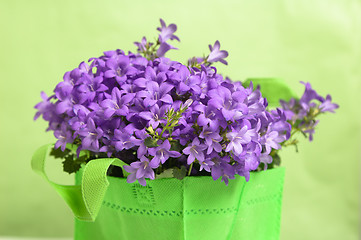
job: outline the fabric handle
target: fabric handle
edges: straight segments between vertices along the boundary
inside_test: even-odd
[[[103,158],[89,161],[85,166],[83,171],[80,185],[63,185],[52,182],[45,173],[45,163],[49,155],[49,151],[53,148],[53,144],[41,146],[34,154],[31,161],[32,169],[46,180],[58,193],[65,201],[71,209],[75,217],[80,220],[94,222],[100,209],[107,189],[109,185],[107,178],[107,171],[111,164],[121,167],[127,164],[116,158]]]

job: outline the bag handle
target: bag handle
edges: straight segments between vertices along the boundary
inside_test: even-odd
[[[82,176],[80,185],[63,185],[52,182],[45,173],[45,163],[49,155],[49,151],[53,148],[53,143],[40,147],[34,154],[31,161],[31,166],[34,171],[45,179],[58,193],[65,201],[72,211],[75,217],[80,220],[94,222],[100,209],[107,189],[109,185],[107,178],[107,171],[111,164],[121,167],[128,164],[116,158],[103,158],[89,161],[85,166]]]

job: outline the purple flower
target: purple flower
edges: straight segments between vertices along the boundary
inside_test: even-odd
[[[248,171],[252,170],[256,170],[258,168],[260,161],[260,156],[259,158],[262,149],[260,144],[254,142],[247,145],[247,149],[244,151],[246,152],[245,155],[239,157],[244,160],[244,169]]]
[[[273,159],[270,155],[266,153],[262,153],[260,156],[260,162],[264,163],[264,170],[266,170],[268,166],[268,164],[271,164],[273,160]]]
[[[140,144],[137,150],[137,156],[139,160],[142,156],[145,156],[148,152],[148,148],[145,144],[145,142],[144,140],[149,137],[150,137],[143,128],[142,130],[135,130],[135,132],[134,132],[136,137],[141,140]]]
[[[229,164],[228,164],[230,160],[229,157],[225,157],[221,158],[219,157],[217,158],[213,158],[214,164],[211,169],[211,174],[213,179],[216,180],[220,178],[221,176],[221,181],[228,185],[229,178],[230,179],[234,179],[235,171],[235,169]]]
[[[188,166],[189,165],[196,159],[201,162],[204,161],[204,153],[203,151],[208,147],[204,144],[201,144],[198,138],[194,138],[191,144],[187,147],[183,149],[183,153],[187,155],[188,155],[187,162]]]
[[[152,43],[148,43],[146,38],[144,36],[141,41],[142,42],[134,42],[134,44],[138,47],[137,50],[139,52],[145,52],[147,50],[147,46],[150,47],[154,44]]]
[[[205,159],[204,161],[200,162],[199,161],[200,166],[200,170],[198,171],[202,171],[203,169],[208,172],[211,172],[211,169],[214,164],[214,162],[209,159]]]
[[[265,146],[266,152],[268,155],[271,151],[271,148],[276,149],[280,149],[281,147],[279,143],[284,141],[285,139],[282,137],[280,137],[277,131],[269,131],[271,132],[267,132],[261,139],[261,143]]]
[[[37,111],[34,117],[34,121],[35,120],[40,116],[43,115],[44,120],[48,121],[51,120],[52,114],[52,113],[54,110],[54,105],[50,102],[51,96],[49,99],[46,94],[46,93],[42,91],[41,93],[41,97],[43,101],[35,105],[37,106],[33,107],[38,110]]]
[[[219,126],[216,121],[215,121],[210,124],[210,127],[203,127],[203,129],[199,136],[201,138],[205,139],[206,144],[208,147],[207,154],[210,154],[213,150],[219,153],[220,152],[222,151],[222,147],[220,143],[219,142],[224,139],[219,135]]]
[[[164,124],[164,119],[165,113],[168,109],[169,107],[166,105],[164,105],[159,108],[160,107],[156,104],[148,109],[150,110],[148,111],[143,111],[139,113],[139,116],[144,119],[148,121],[149,121],[149,125],[153,127],[154,129],[158,127],[159,123],[163,122]]]
[[[114,115],[125,116],[128,114],[129,110],[127,106],[128,103],[134,98],[135,94],[124,94],[123,96],[118,88],[113,88],[112,93],[111,95],[100,103],[101,107],[105,108],[104,109],[104,117],[108,119]]]
[[[93,120],[94,119],[89,118],[85,127],[79,131],[78,132],[79,134],[82,138],[81,149],[84,149],[89,150],[94,152],[98,152],[99,150],[99,142],[103,135],[103,132],[101,128],[96,126]]]
[[[177,89],[178,91],[178,93],[183,94],[189,92],[187,91],[191,91],[195,93],[195,94],[199,94],[202,92],[201,85],[200,87],[201,80],[199,76],[195,75],[189,76],[189,69],[184,66],[182,67],[179,73],[186,72],[182,74],[186,76],[183,77],[185,78],[180,81],[179,80],[179,85]]]
[[[253,139],[257,138],[258,136],[255,130],[253,129],[249,129],[249,126],[245,125],[238,131],[234,130],[234,129],[226,134],[227,138],[228,138],[229,142],[225,150],[227,152],[234,151],[234,153],[238,155],[242,154],[243,150],[243,145],[246,144],[250,143]]]
[[[42,116],[48,123],[48,130],[53,131],[57,140],[55,147],[65,150],[66,143],[78,144],[78,155],[82,149],[89,150],[91,157],[98,157],[100,153],[105,153],[109,157],[120,158],[131,165],[124,168],[129,172],[128,183],[138,180],[141,185],[146,185],[145,178],[155,179],[154,169],[162,170],[183,166],[187,168],[196,160],[197,164],[192,168],[191,175],[200,171],[209,172],[213,179],[220,179],[226,183],[237,175],[244,176],[248,182],[250,171],[256,170],[261,162],[266,165],[272,163],[271,151],[280,149],[281,143],[291,137],[291,124],[308,136],[312,140],[315,126],[318,122],[314,117],[323,112],[332,112],[339,106],[332,102],[329,95],[324,99],[307,83],[303,83],[306,89],[300,100],[292,99],[288,102],[281,102],[283,109],[267,111],[268,103],[259,90],[254,90],[252,83],[245,89],[240,82],[234,82],[218,73],[216,68],[210,65],[215,62],[228,63],[224,60],[229,54],[220,48],[219,40],[210,47],[210,54],[205,58],[192,58],[188,66],[164,57],[165,53],[174,47],[169,44],[169,40],[180,40],[175,34],[177,28],[175,24],[167,25],[161,18],[158,38],[155,44],[150,42],[145,38],[135,44],[138,48],[136,53],[128,52],[119,49],[105,52],[99,58],[90,58],[88,63],[83,62],[76,68],[66,73],[50,98],[41,92],[42,101],[35,106],[37,110],[34,120]]]
[[[55,130],[54,132],[54,136],[58,139],[56,143],[55,144],[55,149],[61,147],[61,150],[64,151],[67,143],[72,143],[74,139],[73,138],[72,133],[67,127],[64,123],[59,130]]]
[[[125,165],[124,168],[127,172],[131,173],[127,178],[127,183],[132,183],[138,180],[139,184],[143,185],[141,186],[146,186],[146,182],[145,178],[149,178],[153,180],[155,177],[154,171],[151,167],[149,163],[149,159],[144,156],[142,156],[139,161],[131,163],[130,166]]]
[[[262,98],[261,92],[257,89],[254,91],[253,91],[249,94],[247,98],[248,102],[247,106],[248,108],[248,115],[260,114],[261,113],[265,111],[266,103],[264,102],[266,102],[264,98]],[[251,85],[249,86],[253,88],[253,86]]]
[[[173,100],[169,93],[173,88],[173,86],[167,83],[161,83],[160,85],[156,82],[147,82],[147,86],[146,90],[145,90],[138,92],[137,97],[144,97],[144,104],[146,107],[150,107],[155,105],[157,102],[162,103],[160,102],[171,104],[173,103]]]
[[[287,126],[288,123],[282,125],[283,119],[284,118],[290,121],[293,125],[293,127],[299,130],[306,136],[308,135],[310,141],[314,140],[313,139],[313,135],[315,131],[315,127],[319,122],[314,118],[319,114],[325,112],[332,112],[339,107],[337,104],[331,102],[331,96],[327,95],[326,100],[321,96],[311,87],[310,83],[300,82],[305,85],[305,91],[300,100],[292,99],[288,102],[280,101],[283,110],[282,114],[276,114],[273,110],[271,118],[279,118],[278,116],[282,117],[279,120],[273,121],[270,125],[271,130],[275,130],[279,132],[280,137],[282,134],[280,130],[286,131],[286,139],[290,138],[290,126]],[[281,116],[284,115],[285,117]]]
[[[287,120],[292,120],[295,115],[296,114],[294,109],[297,103],[296,104],[296,99],[292,98],[289,102],[283,101],[285,100],[280,100],[280,103],[281,105]]]
[[[226,121],[234,121],[239,119],[244,115],[242,114],[247,114],[248,110],[247,106],[243,102],[246,97],[246,93],[241,91],[237,91],[232,93],[228,88],[222,86],[218,86],[217,89],[210,90],[208,94],[211,98],[208,103],[210,105],[220,110],[222,114]]]
[[[319,101],[322,102],[323,98],[313,89],[312,88],[310,83],[308,83],[300,82],[305,85],[305,91],[300,100],[300,104],[305,106],[314,99]]]
[[[327,95],[325,100],[321,103],[319,107],[322,113],[323,112],[330,112],[334,113],[334,110],[340,107],[338,106],[340,105],[331,102],[332,100],[331,96],[329,95]]]
[[[148,151],[150,155],[154,156],[150,163],[150,166],[154,168],[157,168],[161,162],[163,165],[168,159],[169,157],[176,158],[180,157],[181,155],[179,152],[175,151],[170,151],[171,145],[168,140],[165,140],[161,145],[155,148],[149,148]]]
[[[198,171],[202,171],[203,169],[208,172],[211,172],[211,169],[214,164],[215,166],[215,163],[211,160],[214,158],[219,158],[219,155],[213,152],[213,153],[210,154],[206,156],[205,160],[203,161],[199,161],[200,166],[200,170]]]
[[[160,18],[161,27],[158,27],[157,30],[160,31],[159,36],[159,42],[161,43],[165,42],[169,39],[174,40],[172,39],[176,39],[178,41],[180,41],[178,37],[174,35],[174,33],[177,29],[177,27],[175,24],[171,24],[167,26],[162,18],[161,20]]]
[[[88,115],[90,112],[88,109],[81,105],[76,105],[73,110],[75,115],[75,116],[68,121],[69,124],[73,130],[77,132],[78,131],[86,126]]]
[[[135,138],[129,130],[127,131],[122,131],[118,129],[115,129],[114,132],[114,136],[113,143],[117,151],[121,151],[124,149],[129,149],[135,146],[139,146],[141,144],[142,140]]]
[[[104,76],[107,78],[115,78],[118,83],[124,83],[127,78],[127,75],[132,75],[136,73],[137,71],[135,68],[130,65],[130,60],[128,56],[125,56],[121,55],[116,58],[112,58],[107,61],[106,66],[110,69],[106,71],[105,70]]]
[[[319,122],[319,120],[318,120],[311,121],[307,123],[304,123],[301,125],[305,130],[302,131],[306,134],[309,134],[309,141],[313,141],[313,135],[315,132],[315,128],[316,126]]]
[[[193,133],[193,129],[191,125],[189,124],[185,124],[184,123],[183,128],[176,128],[172,134],[173,138],[179,141],[180,144],[184,146],[185,145],[186,145],[189,139],[193,139],[194,135]]]
[[[229,63],[223,59],[226,58],[228,56],[228,52],[224,50],[221,50],[220,52],[220,44],[218,40],[214,43],[213,48],[210,44],[209,47],[209,48],[211,52],[208,56],[207,58],[207,62],[211,63],[215,62],[219,62],[218,61],[226,65]]]
[[[86,74],[87,75],[83,75],[81,79],[79,80],[83,83],[77,87],[77,90],[78,92],[83,94],[85,99],[85,100],[92,101],[93,101],[96,96],[96,93],[99,92],[103,92],[109,89],[108,88],[108,87],[103,84],[102,85],[103,79],[103,77],[99,76],[95,77],[95,78]]]
[[[75,80],[74,80],[71,72],[66,72],[63,78],[65,80],[59,83],[58,83],[54,91],[55,94],[58,99],[63,100],[69,97],[72,91],[75,84]]]
[[[178,49],[169,44],[165,42],[162,42],[159,47],[156,54],[157,54],[157,57],[164,57],[165,53],[168,51],[172,49]]]
[[[214,121],[217,121],[218,124],[219,120],[219,116],[216,115],[218,115],[217,110],[215,107],[209,105],[207,106],[201,104],[194,106],[194,110],[200,113],[197,119],[197,124],[200,126],[207,126],[205,125],[210,124]]]

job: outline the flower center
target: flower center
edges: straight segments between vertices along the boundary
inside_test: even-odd
[[[142,168],[146,169],[147,168],[149,163],[148,162],[144,162],[144,167]]]
[[[164,157],[164,149],[161,149],[160,151],[161,159],[165,158]]]
[[[119,68],[117,68],[116,73],[118,76],[121,76],[121,69]]]
[[[191,148],[194,153],[197,154],[198,154],[198,151],[196,150],[196,146],[192,146],[192,148]]]
[[[213,111],[211,112],[207,115],[207,119],[208,118],[215,116],[215,113]]]
[[[114,101],[113,100],[114,104],[114,109],[117,109],[115,110],[119,109],[119,108],[118,104]]]
[[[204,131],[203,135],[207,135],[206,136],[212,133],[211,131]]]

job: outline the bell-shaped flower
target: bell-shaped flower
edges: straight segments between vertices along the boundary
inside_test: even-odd
[[[54,136],[58,139],[56,143],[55,144],[55,149],[59,148],[60,147],[62,151],[64,151],[67,143],[72,143],[74,140],[73,135],[71,130],[67,128],[68,127],[64,124],[62,124],[60,128],[60,129],[54,131]]]
[[[48,97],[46,93],[42,91],[41,94],[42,102],[40,102],[37,104],[36,104],[34,108],[38,110],[37,111],[34,117],[34,121],[35,120],[40,116],[43,115],[43,119],[47,121],[50,121],[52,117],[53,114],[54,116],[55,106],[54,104],[50,102],[51,97]]]
[[[156,103],[155,105],[145,110],[149,110],[147,111],[143,111],[139,113],[139,116],[144,119],[148,121],[149,125],[153,127],[154,129],[157,128],[160,123],[166,123],[166,120],[164,119],[166,111],[170,108],[168,107],[170,106],[164,105],[160,107]]]
[[[299,101],[302,106],[303,104],[304,108],[308,108],[306,106],[313,100],[317,100],[321,102],[322,102],[323,98],[313,89],[310,83],[306,83],[301,81],[301,83],[305,85],[305,90],[302,96]]]
[[[204,150],[208,148],[207,147],[205,144],[201,144],[198,138],[197,137],[193,139],[192,143],[187,146],[187,147],[183,149],[183,153],[187,155],[188,155],[187,162],[188,166],[189,165],[196,159],[199,161],[204,161],[205,156],[204,155]]]
[[[205,139],[206,144],[208,148],[207,150],[207,154],[210,154],[213,150],[219,153],[220,152],[222,151],[222,147],[220,143],[218,143],[224,139],[219,135],[219,126],[217,122],[218,121],[213,121],[208,128],[208,126],[203,127],[203,129],[199,136],[201,138]]]
[[[238,155],[242,154],[243,150],[243,145],[248,143],[251,142],[252,138],[257,138],[257,134],[254,129],[249,129],[249,125],[245,125],[238,131],[234,130],[234,129],[226,134],[227,138],[228,138],[229,142],[225,150],[227,152],[233,151],[234,153]]]
[[[121,151],[124,149],[129,149],[135,146],[139,146],[141,144],[142,140],[138,139],[131,133],[125,129],[122,131],[118,129],[115,129],[114,132],[113,145],[114,143],[115,148],[117,151]]]
[[[170,39],[171,40],[175,39],[178,41],[180,41],[178,37],[174,35],[174,31],[175,33],[177,29],[177,27],[175,24],[171,24],[167,26],[163,19],[160,19],[161,27],[158,27],[157,30],[160,31],[159,36],[159,42],[161,43],[165,42]]]
[[[139,184],[143,185],[141,186],[146,186],[146,182],[145,178],[149,178],[153,180],[155,177],[154,171],[150,165],[149,160],[149,159],[144,156],[142,156],[139,161],[131,163],[130,166],[126,165],[122,167],[129,173],[131,173],[127,178],[127,183],[132,183],[138,180]]]
[[[99,142],[100,140],[103,136],[103,130],[99,127],[96,126],[92,118],[89,118],[85,127],[81,129],[78,133],[80,135],[81,139],[81,149],[90,150],[90,151],[99,152]]]
[[[135,94],[124,94],[123,96],[118,88],[113,88],[111,95],[111,96],[100,103],[101,106],[104,110],[104,117],[107,119],[111,118],[114,115],[122,116],[126,116],[128,114],[129,110],[127,104],[132,101],[135,96]]]
[[[149,42],[148,44],[146,37],[143,37],[141,41],[142,42],[134,42],[134,43],[137,47],[137,52],[145,52],[147,49],[147,47],[150,47],[154,44]]]
[[[207,58],[207,62],[211,63],[218,62],[218,61],[226,65],[229,63],[223,59],[226,58],[228,56],[228,52],[224,50],[220,50],[220,44],[218,40],[214,43],[213,48],[210,44],[209,47],[209,48],[211,52],[208,56]]]
[[[103,84],[103,77],[101,76],[94,77],[87,74],[83,74],[79,81],[81,83],[78,88],[77,86],[77,91],[80,92],[85,95],[85,99],[89,101],[93,101],[95,98],[97,93],[103,92],[109,89],[108,88],[107,86]]]
[[[229,161],[229,157],[225,156],[227,157],[220,158],[222,157],[214,158],[212,159],[214,163],[214,164],[211,169],[211,174],[213,179],[216,180],[220,178],[221,176],[221,181],[228,185],[229,178],[230,179],[234,179],[235,177],[235,170],[232,165],[228,164],[230,160]]]
[[[320,104],[319,108],[321,111],[322,112],[330,112],[334,113],[334,110],[340,107],[338,106],[340,105],[331,102],[332,100],[331,96],[329,95],[327,95],[325,100]]]
[[[146,87],[147,85],[146,90],[141,90],[143,91],[138,92],[137,97],[145,98],[144,99],[144,105],[145,107],[149,107],[153,106],[158,103],[160,104],[163,103],[172,104],[173,100],[170,94],[168,93],[175,87],[168,83],[161,83],[160,86],[157,82],[153,82],[149,81],[151,82],[147,82]]]
[[[127,75],[132,75],[136,73],[138,71],[134,67],[130,65],[130,61],[128,56],[121,55],[114,58],[112,58],[106,61],[106,66],[107,66],[109,70],[105,71],[104,76],[107,78],[115,78],[116,80],[119,84],[123,84],[127,78]]]
[[[220,110],[222,114],[226,121],[234,121],[241,118],[243,114],[247,114],[248,110],[247,105],[243,103],[243,102],[246,97],[246,93],[241,91],[237,91],[232,93],[227,87],[220,86],[215,89],[209,91],[209,95],[211,98],[208,103],[210,105]]]
[[[282,145],[278,144],[282,142],[285,140],[284,137],[280,136],[279,135],[277,131],[269,131],[264,135],[262,136],[261,140],[261,144],[264,145],[264,146],[268,155],[271,151],[271,148],[276,149],[280,149]]]
[[[153,158],[150,163],[150,166],[154,168],[157,168],[161,162],[163,164],[170,158],[168,157],[177,158],[181,156],[181,155],[179,152],[170,150],[171,146],[169,140],[165,140],[161,145],[155,148],[149,148],[148,151],[151,156],[153,156]]]

